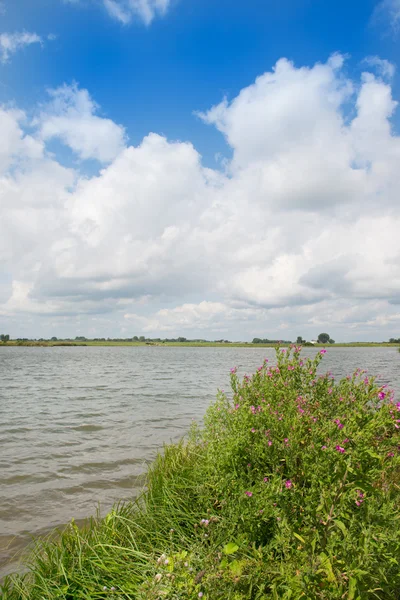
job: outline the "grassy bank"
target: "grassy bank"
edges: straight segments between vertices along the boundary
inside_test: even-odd
[[[323,355],[318,351],[315,360],[304,360],[296,349],[277,352],[277,365],[270,368],[266,361],[253,376],[239,381],[233,368],[231,376],[232,390],[230,398],[221,392],[206,414],[204,430],[194,428],[186,441],[166,447],[149,470],[146,490],[137,501],[115,507],[105,519],[94,519],[82,530],[72,523],[57,541],[40,541],[29,559],[30,573],[6,579],[2,591],[4,600],[97,599],[181,600],[298,599],[398,599],[400,584],[400,530],[399,526],[400,476],[399,428],[400,404],[396,405],[389,390],[377,387],[373,379],[360,372],[335,384],[329,374],[317,378],[316,369]]]

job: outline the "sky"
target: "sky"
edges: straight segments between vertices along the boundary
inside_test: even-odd
[[[400,113],[400,0],[120,0],[1,0],[0,5],[0,331],[15,337],[177,337],[238,340],[315,338],[323,331],[337,341],[377,341],[400,337]]]

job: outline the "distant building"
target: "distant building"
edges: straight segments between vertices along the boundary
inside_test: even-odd
[[[311,340],[311,342],[310,343],[314,345],[317,344],[318,344],[318,340]]]

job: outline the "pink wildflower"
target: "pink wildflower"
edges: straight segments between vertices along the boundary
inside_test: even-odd
[[[327,352],[326,349],[322,349],[320,352],[321,355],[327,354],[325,353]]]
[[[252,433],[255,433],[256,431],[255,427],[254,429],[253,427],[251,430]]]
[[[272,441],[270,440],[268,440],[268,446],[272,446]]]
[[[382,400],[385,398],[386,394],[382,391],[378,393],[378,397],[381,401]]]
[[[246,496],[251,497],[252,497],[253,494],[251,493],[253,492],[247,491],[245,493]]]
[[[326,444],[325,446],[324,444],[321,448],[322,450],[326,450],[327,448]]]
[[[289,489],[292,487],[292,483],[290,479],[289,479],[285,481],[285,486],[288,490]]]
[[[269,482],[269,478],[268,477],[264,477],[264,481],[265,483]]]
[[[343,453],[345,453],[345,448],[341,447],[340,445],[336,445],[335,448],[338,452]]]

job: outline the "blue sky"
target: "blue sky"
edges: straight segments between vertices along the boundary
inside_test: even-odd
[[[139,17],[127,26],[111,19],[99,0],[76,0],[70,3],[58,0],[18,0],[5,3],[7,10],[1,21],[4,31],[33,31],[45,38],[49,33],[58,36],[55,41],[45,43],[45,48],[30,48],[14,56],[2,73],[3,100],[16,101],[19,106],[29,110],[33,103],[44,100],[45,88],[75,81],[87,89],[101,106],[103,113],[125,127],[132,143],[137,144],[150,131],[164,134],[170,139],[191,140],[207,161],[213,161],[215,152],[226,151],[220,134],[205,127],[192,113],[196,110],[202,111],[219,102],[223,95],[232,98],[259,75],[272,67],[279,58],[286,57],[300,66],[326,60],[335,51],[351,55],[346,69],[351,73],[360,72],[365,55],[379,55],[395,63],[400,49],[386,13],[374,18],[377,0],[327,2],[323,0],[249,0],[245,3],[235,0],[174,0],[164,18],[157,18],[147,27]]]
[[[148,335],[248,339],[255,337],[313,337],[328,328],[335,339],[383,339],[400,336],[400,245],[392,239],[384,253],[374,240],[395,230],[400,215],[397,198],[398,116],[394,102],[399,98],[399,80],[395,70],[400,48],[400,0],[327,1],[316,0],[76,0],[3,0],[0,18],[0,97],[3,135],[0,210],[11,237],[0,246],[0,327],[15,336],[78,335]],[[362,251],[353,240],[365,240]]]

